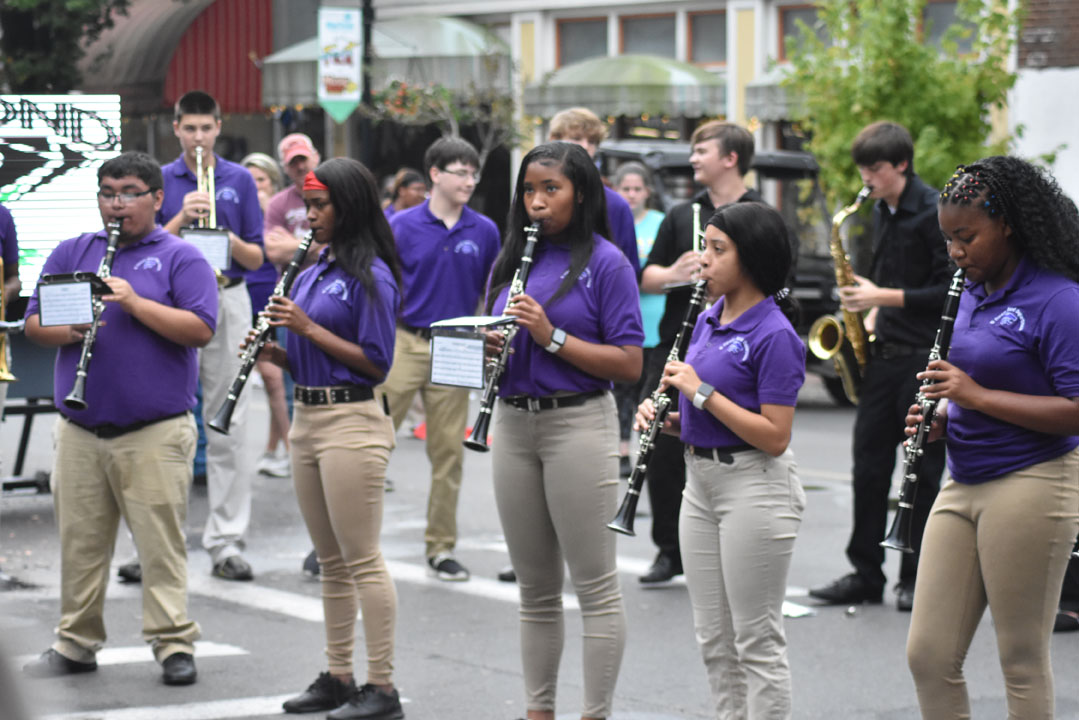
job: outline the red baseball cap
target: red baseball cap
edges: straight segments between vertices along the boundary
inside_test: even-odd
[[[287,165],[292,159],[299,156],[312,157],[318,154],[311,139],[305,134],[299,133],[293,133],[284,137],[280,142],[278,146],[278,154],[283,164]]]

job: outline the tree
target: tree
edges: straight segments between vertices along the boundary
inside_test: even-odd
[[[1003,109],[1016,75],[1006,67],[1019,21],[1018,13],[1008,10],[1008,0],[958,0],[957,15],[961,22],[948,29],[939,48],[925,41],[928,29],[921,20],[927,0],[828,0],[818,3],[818,28],[803,27],[800,39],[787,38],[791,71],[783,83],[794,102],[793,118],[809,139],[807,148],[815,154],[822,168],[820,178],[831,208],[850,200],[862,186],[849,152],[851,142],[862,127],[876,120],[890,120],[905,125],[914,137],[916,171],[930,184],[940,188],[958,165],[1007,150],[1008,138],[990,144],[991,110]],[[970,53],[960,54],[958,40],[970,41]]]
[[[125,15],[131,0],[4,0],[0,5],[0,58],[0,86],[15,93],[38,92],[65,93],[77,88],[81,80],[76,64],[84,55],[83,47],[99,37],[105,29],[112,27],[114,14]]]

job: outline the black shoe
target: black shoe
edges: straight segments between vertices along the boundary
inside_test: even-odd
[[[305,574],[311,577],[318,577],[320,574],[320,564],[318,560],[316,551],[312,550],[305,559],[303,563],[303,570]]]
[[[873,604],[881,604],[883,593],[883,588],[872,588],[858,573],[850,573],[825,586],[809,590],[809,596],[833,605],[866,603]]]
[[[140,561],[136,560],[119,566],[117,574],[122,583],[140,583],[142,579],[142,573]]]
[[[178,652],[166,657],[162,663],[162,679],[165,685],[186,685],[195,684],[197,677],[197,673],[193,656],[189,653]]]
[[[224,560],[214,564],[212,574],[216,577],[228,580],[241,581],[249,581],[253,580],[253,571],[250,565],[239,555],[235,555],[229,557]]]
[[[914,595],[914,582],[901,582],[895,587],[896,599],[896,606],[898,611],[903,612],[911,612],[913,607]]]
[[[341,706],[356,692],[355,682],[351,680],[346,684],[328,672],[322,672],[312,684],[301,694],[284,702],[282,706],[286,713],[301,713],[325,711],[332,710]]]
[[[459,563],[451,553],[444,552],[428,559],[427,562],[429,567],[428,574],[441,580],[448,581],[467,581],[470,577],[470,573],[464,566]]]
[[[1057,611],[1053,632],[1070,632],[1079,631],[1079,613],[1072,611],[1065,610],[1061,608]]]
[[[510,565],[502,569],[497,575],[499,581],[510,583],[515,583],[517,580],[517,576],[514,568]]]
[[[619,465],[619,470],[620,478],[629,478],[632,473],[632,465],[628,456],[620,456]]]
[[[653,564],[647,573],[639,578],[639,582],[646,587],[658,587],[671,581],[674,577],[683,573],[683,569],[679,558],[673,558],[669,555],[661,552],[657,556]]]
[[[354,691],[348,701],[327,715],[327,720],[401,720],[404,716],[396,688],[388,693],[382,691],[371,684],[366,684]]]
[[[31,677],[39,678],[58,677],[73,674],[92,672],[97,670],[97,661],[85,662],[75,661],[50,648],[44,652],[39,657],[23,666],[23,672]]]

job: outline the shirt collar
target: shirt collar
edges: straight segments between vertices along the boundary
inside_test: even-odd
[[[422,202],[420,213],[426,222],[436,223],[446,230],[445,223],[430,211],[430,199],[426,199]],[[454,231],[460,228],[466,228],[473,225],[474,221],[471,216],[469,207],[466,205],[462,207],[461,215],[456,224],[448,231]]]
[[[721,324],[720,320],[726,297],[720,299],[707,313],[704,320],[716,330],[747,333],[759,325],[777,306],[773,297],[769,296],[748,309],[727,325]]]
[[[182,153],[172,164],[171,172],[178,177],[187,177],[195,181],[194,173],[187,166]],[[215,178],[219,176],[223,160],[220,156],[214,153],[215,162],[214,169]]]
[[[892,213],[885,200],[882,199],[877,201],[882,214],[887,209],[886,215],[898,214],[902,212],[905,214],[915,214],[919,212],[921,208],[919,199],[921,194],[918,190],[924,185],[919,176],[912,173],[908,178],[904,188],[898,200],[895,213]]]
[[[155,225],[154,229],[136,243],[125,247],[135,247],[146,244],[154,244],[163,240],[168,234],[161,225]],[[94,240],[101,239],[107,243],[108,234],[107,230],[103,229],[95,233]],[[118,247],[118,253],[124,247]]]
[[[967,288],[972,295],[978,298],[979,302],[983,302],[990,298],[1001,299],[1023,286],[1032,282],[1037,276],[1040,270],[1038,266],[1031,261],[1027,255],[1023,254],[1020,258],[1019,262],[1005,286],[991,294],[987,293],[984,282],[973,283],[967,282]]]

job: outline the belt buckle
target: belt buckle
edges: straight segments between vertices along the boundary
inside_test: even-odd
[[[542,409],[539,398],[528,396],[525,398],[526,402],[526,410],[533,413],[538,412]]]
[[[333,388],[327,388],[325,389],[320,389],[319,391],[325,399],[324,405],[331,406],[335,405],[334,391]]]

